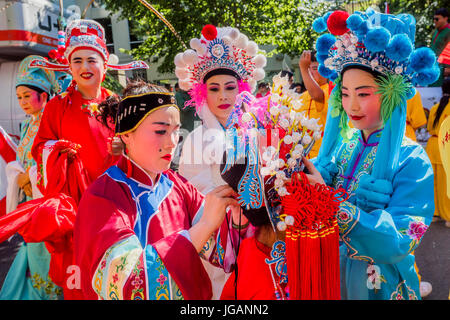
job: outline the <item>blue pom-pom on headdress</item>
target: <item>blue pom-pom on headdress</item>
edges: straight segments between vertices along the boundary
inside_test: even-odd
[[[432,68],[436,61],[436,57],[434,53],[431,49],[426,47],[416,49],[411,55],[410,60],[410,65],[411,67],[414,71],[419,73],[427,69],[428,69]]]
[[[440,71],[439,67],[436,63],[432,68],[426,69],[420,72],[419,72],[414,76],[412,81],[417,85],[422,86],[426,86],[433,83],[438,79],[440,75]]]
[[[335,72],[337,71],[331,70],[329,69],[322,64],[320,64],[318,68],[318,70],[319,74],[328,79],[333,79],[333,80],[339,75]]]
[[[326,59],[328,58],[328,54],[316,54],[316,59],[319,64],[323,64]]]
[[[312,25],[314,31],[318,32],[319,33],[323,32],[327,30],[327,26],[325,22],[323,17],[318,17],[320,18],[315,19]]]
[[[325,25],[327,23],[329,16],[334,12],[332,11],[328,11],[323,17]]]
[[[347,26],[350,30],[355,31],[357,31],[360,26],[363,22],[363,20],[361,16],[357,14],[353,14],[351,15],[350,15],[346,22],[347,22]]]
[[[334,44],[336,40],[336,39],[333,35],[329,34],[324,34],[319,37],[316,42],[316,48],[317,54],[327,54],[328,56],[328,51]]]
[[[389,43],[391,36],[389,32],[386,28],[382,27],[375,27],[371,29],[370,29],[368,33],[366,35],[364,43],[365,47],[371,52],[379,52],[384,51]]]
[[[393,36],[386,49],[386,53],[387,57],[393,60],[398,61],[403,61],[407,59],[410,55],[413,50],[413,46],[407,35],[403,34],[397,34]]]

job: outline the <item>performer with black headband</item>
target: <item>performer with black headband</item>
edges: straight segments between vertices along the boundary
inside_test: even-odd
[[[228,186],[217,187],[204,197],[192,184],[169,168],[178,140],[180,124],[180,113],[173,95],[163,88],[142,82],[128,84],[120,104],[116,97],[111,97],[100,105],[100,118],[106,124],[110,123],[111,117],[116,119],[115,131],[125,145],[125,150],[116,165],[111,167],[88,188],[80,202],[74,234],[76,263],[81,267],[82,289],[85,299],[147,299],[158,300],[181,299],[212,299],[211,283],[199,257],[213,255],[216,248],[210,239],[223,222],[227,207],[239,206],[234,198],[237,194]]]

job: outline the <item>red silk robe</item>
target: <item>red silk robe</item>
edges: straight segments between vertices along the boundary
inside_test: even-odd
[[[287,290],[287,281],[283,281],[277,271],[276,259],[272,259],[271,253],[272,249],[257,241],[255,237],[251,237],[243,240],[240,246],[237,263],[238,273],[238,278],[236,283],[236,271],[228,278],[221,295],[221,300],[268,300],[285,299],[288,297]],[[283,252],[278,258],[284,256]],[[279,259],[282,263],[285,259]]]
[[[89,100],[83,99],[81,93],[72,86],[70,86],[65,93],[58,95],[52,99],[46,104],[38,132],[37,133],[31,151],[34,159],[36,160],[41,177],[39,184],[42,190],[44,187],[46,178],[50,176],[53,163],[46,164],[45,155],[43,158],[43,152],[46,147],[52,153],[51,147],[54,142],[64,140],[76,144],[80,146],[78,153],[82,166],[85,171],[88,183],[93,181],[110,166],[117,162],[117,157],[113,157],[108,151],[108,145],[114,134],[113,130],[102,125],[96,118],[96,108],[98,104],[112,94],[112,92],[101,87],[101,96],[97,99]],[[78,204],[79,199],[76,195],[68,195],[74,197]],[[68,182],[73,183],[73,177],[68,177]]]
[[[79,206],[74,233],[74,243],[76,263],[80,268],[83,295],[85,299],[155,299],[210,299],[212,294],[211,283],[199,257],[217,249],[217,246],[208,242],[199,256],[191,241],[188,231],[200,218],[203,212],[204,196],[184,178],[170,170],[159,175],[154,183],[146,173],[132,161],[123,156],[116,166],[111,167],[90,186],[83,196]]]

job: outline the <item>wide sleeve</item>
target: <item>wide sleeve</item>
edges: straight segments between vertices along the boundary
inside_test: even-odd
[[[416,145],[403,147],[399,168],[395,175],[392,183],[393,191],[391,198],[386,208],[368,212],[347,201],[343,202],[338,213],[338,222],[340,230],[340,238],[347,247],[347,253],[350,258],[364,260],[374,263],[393,264],[400,261],[417,247],[430,223],[434,210],[433,171],[429,160],[422,148]]]
[[[77,263],[80,267],[82,279],[82,290],[87,299],[176,299],[178,295],[186,299],[209,299],[211,295],[211,286],[209,281],[198,281],[207,276],[196,250],[183,231],[168,235],[151,244],[142,244],[133,229],[136,206],[127,190],[116,183],[107,183],[97,180],[85,194],[80,203],[75,230],[75,255]],[[114,195],[113,199],[98,192],[98,189],[107,190],[107,194]],[[180,291],[173,290],[174,286],[172,279]]]
[[[46,160],[51,152],[53,145],[61,138],[61,127],[64,109],[64,100],[58,95],[47,103],[42,114],[42,118],[31,149],[31,153],[37,165],[37,175],[38,179],[37,184],[41,192],[44,192],[47,180]]]

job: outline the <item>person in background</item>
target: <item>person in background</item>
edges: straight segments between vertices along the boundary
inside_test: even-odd
[[[58,85],[56,77],[53,71],[29,67],[29,63],[34,59],[43,60],[43,57],[33,55],[27,57],[21,62],[16,82],[16,95],[21,107],[28,117],[21,124],[20,140],[16,154],[16,161],[9,162],[6,169],[8,183],[7,202],[7,213],[15,210],[18,204],[43,196],[36,187],[37,177],[36,163],[31,154],[31,148],[41,120],[44,108],[51,96],[58,91]],[[44,242],[24,242],[20,247],[9,270],[0,292],[0,300],[51,300],[62,299],[62,289],[54,283],[49,275],[50,255]],[[45,222],[37,226],[45,229]]]
[[[258,84],[258,89],[256,94],[256,98],[261,98],[267,96],[269,93],[270,95],[270,89],[268,83],[264,82],[262,82]]]
[[[280,76],[283,77],[287,76],[288,78],[288,83],[290,87],[293,84],[294,76],[292,72],[288,70],[282,70]]]
[[[433,20],[434,22],[435,30],[433,33],[430,47],[435,53],[438,58],[450,40],[450,34],[449,13],[446,8],[440,8],[435,11]],[[449,73],[450,66],[446,65],[440,64],[441,73],[439,79],[434,83],[430,86],[436,87],[440,87],[446,74],[448,75]]]
[[[205,194],[217,187],[226,184],[220,174],[220,165],[223,161],[222,157],[225,146],[225,127],[239,94],[245,91],[252,92],[256,89],[257,82],[263,80],[265,76],[264,68],[267,62],[265,56],[258,54],[258,45],[237,29],[230,27],[216,27],[212,25],[206,25],[202,30],[200,37],[190,40],[194,50],[187,50],[176,55],[174,61],[176,66],[175,73],[179,80],[180,88],[189,92],[192,99],[185,104],[195,108],[203,124],[194,129],[187,137],[183,145],[178,172],[201,192]],[[210,258],[219,262],[222,268],[217,268],[210,264],[205,265],[213,287],[213,299],[218,299],[227,278],[235,261],[235,255],[217,255]],[[230,225],[231,229],[243,237],[249,229],[246,217],[242,217],[239,224]],[[227,245],[232,246],[237,243],[238,239],[233,240],[226,232],[222,237],[228,237]],[[239,45],[235,46],[230,44],[229,39]],[[255,62],[251,64],[247,63],[251,58]]]
[[[303,101],[302,111],[305,111],[305,115],[309,118],[315,118],[319,119],[318,124],[322,126],[321,130],[324,131],[327,116],[329,92],[329,87],[328,80],[318,72],[318,68],[319,64],[316,59],[315,53],[307,50],[302,53],[299,61],[299,65],[302,77],[306,90],[302,96],[302,103]],[[316,141],[307,157],[310,159],[315,158],[318,154],[321,144],[322,139]]]
[[[427,118],[423,106],[420,93],[417,89],[416,93],[413,98],[407,100],[407,108],[406,127],[405,136],[406,136],[414,141],[417,141],[416,135],[415,131],[421,128],[426,126],[427,122]]]
[[[300,83],[293,83],[290,87],[290,89],[295,91],[296,93],[300,94],[304,92],[306,90],[304,86]]]
[[[426,151],[430,159],[433,166],[434,176],[435,200],[435,209],[434,216],[439,217],[445,221],[445,226],[450,228],[450,199],[448,198],[446,193],[447,187],[446,177],[439,150],[438,141],[438,133],[443,121],[450,115],[450,105],[449,101],[450,91],[450,79],[448,78],[443,81],[442,90],[443,94],[439,103],[435,105],[431,108],[427,126],[428,131],[431,135],[426,146]]]

